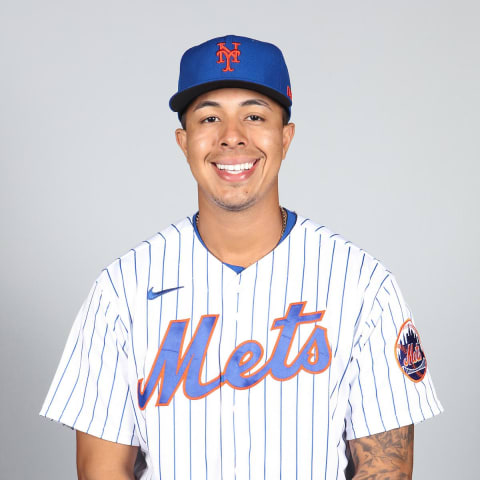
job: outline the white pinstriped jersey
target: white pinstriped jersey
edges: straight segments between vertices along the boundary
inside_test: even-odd
[[[114,442],[140,446],[147,464],[138,479],[345,479],[346,440],[382,432],[429,418],[441,412],[415,327],[394,277],[375,259],[342,238],[300,216],[288,236],[270,253],[238,274],[209,253],[194,231],[191,217],[172,225],[118,259],[101,273],[76,318],[56,374],[40,414],[71,427]]]

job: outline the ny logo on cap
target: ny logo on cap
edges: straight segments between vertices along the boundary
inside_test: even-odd
[[[241,43],[233,42],[232,43],[235,49],[231,50],[226,47],[224,41],[217,44],[219,48],[215,55],[218,57],[217,63],[226,63],[226,67],[221,70],[224,72],[231,72],[235,70],[230,66],[230,61],[234,63],[239,63],[238,58],[241,52],[237,49],[240,44]]]

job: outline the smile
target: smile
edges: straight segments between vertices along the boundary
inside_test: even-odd
[[[220,163],[215,164],[218,169],[220,170],[224,170],[230,173],[234,174],[238,174],[246,170],[249,170],[254,166],[255,162],[247,162],[249,163],[233,164],[218,164]]]

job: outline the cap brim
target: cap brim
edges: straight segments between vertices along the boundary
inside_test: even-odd
[[[206,92],[222,88],[241,88],[253,90],[265,95],[273,99],[286,109],[289,114],[292,101],[286,96],[284,96],[275,90],[256,83],[238,80],[218,80],[220,81],[207,82],[190,88],[178,93],[171,97],[169,104],[172,110],[179,113],[179,117],[194,99]]]

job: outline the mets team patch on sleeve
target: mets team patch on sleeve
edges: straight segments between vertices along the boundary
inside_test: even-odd
[[[420,382],[426,374],[427,364],[426,360],[418,332],[411,319],[406,320],[400,328],[395,347],[396,358],[399,366],[404,374],[411,380],[415,382]]]

